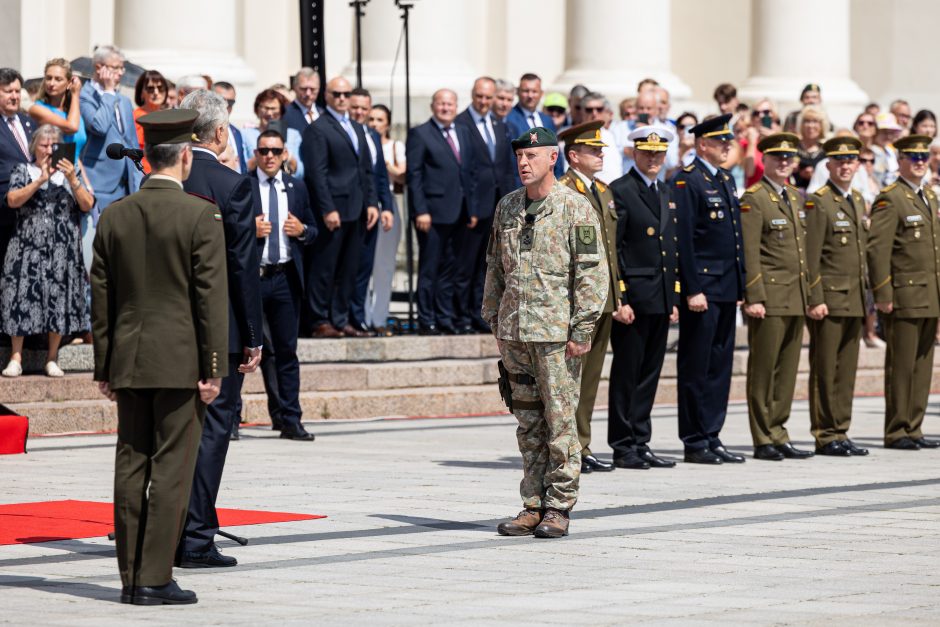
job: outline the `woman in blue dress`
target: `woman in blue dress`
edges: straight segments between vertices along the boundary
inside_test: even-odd
[[[76,158],[80,157],[87,139],[85,127],[79,108],[79,95],[82,85],[78,77],[73,76],[69,61],[62,58],[55,58],[46,63],[43,80],[35,102],[27,112],[39,125],[49,124],[59,129],[63,136],[63,143],[76,143]]]

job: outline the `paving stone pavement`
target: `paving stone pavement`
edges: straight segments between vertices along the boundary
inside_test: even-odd
[[[112,544],[103,538],[0,547],[0,622],[23,625],[228,624],[494,624],[546,622],[602,625],[647,624],[940,624],[940,450],[896,451],[881,448],[882,398],[856,398],[852,439],[872,450],[867,458],[819,458],[775,463],[751,459],[745,405],[733,404],[723,434],[726,446],[749,455],[747,464],[710,467],[680,464],[674,469],[584,475],[569,537],[559,540],[499,537],[494,525],[518,511],[521,469],[511,416],[308,424],[317,435],[316,443],[283,442],[267,429],[246,429],[230,450],[219,506],[326,514],[327,519],[229,529],[250,538],[247,548],[222,540],[223,550],[240,561],[235,570],[176,570],[180,585],[196,590],[200,600],[196,606],[152,608],[119,605],[119,582]],[[28,455],[0,457],[1,503],[64,499],[111,500],[114,435],[33,439]],[[676,432],[675,406],[655,409],[653,449],[676,459],[682,455]],[[790,423],[793,442],[809,447],[807,403],[797,402]],[[604,411],[594,417],[594,453],[609,459]],[[936,396],[926,423],[928,432],[940,433]]]

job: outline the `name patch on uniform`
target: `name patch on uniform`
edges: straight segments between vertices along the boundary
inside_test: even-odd
[[[576,253],[581,254],[596,254],[598,251],[595,226],[591,225],[578,225],[576,228]]]
[[[850,222],[848,221],[840,220],[835,222],[835,226],[838,227],[847,227],[851,226]]]
[[[911,223],[920,222],[924,219],[921,215],[909,215],[905,218],[907,223]]]
[[[788,223],[787,219],[782,218],[780,219],[772,219],[771,222],[772,225],[777,226],[787,225]]]
[[[802,210],[798,212],[798,215],[801,220],[806,218],[806,214],[805,211]]]

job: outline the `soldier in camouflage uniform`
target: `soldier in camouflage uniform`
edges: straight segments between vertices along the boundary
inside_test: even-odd
[[[597,215],[583,196],[555,181],[552,169],[558,157],[557,140],[552,131],[536,126],[512,142],[523,187],[505,196],[498,204],[487,252],[487,270],[481,315],[494,331],[501,353],[501,392],[518,421],[517,436],[525,473],[519,489],[525,509],[511,521],[499,524],[499,534],[559,537],[568,533],[569,512],[577,501],[581,458],[575,415],[578,402],[581,356],[590,351],[593,328],[607,300],[609,278]]]

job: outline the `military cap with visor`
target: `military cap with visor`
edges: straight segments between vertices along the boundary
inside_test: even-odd
[[[608,145],[601,140],[600,130],[605,123],[601,120],[596,120],[569,127],[558,135],[559,140],[564,142],[568,148],[577,145],[584,145],[603,148]]]
[[[512,148],[514,151],[519,149],[541,147],[557,147],[558,141],[554,132],[544,127],[533,127],[524,132],[517,138],[511,142]]]
[[[826,157],[837,159],[853,159],[857,158],[863,145],[861,141],[855,137],[834,137],[823,143],[823,149]]]
[[[923,135],[909,135],[894,141],[894,147],[901,153],[912,156],[917,155],[924,155],[929,156],[930,149],[930,145],[933,140],[929,136]]]
[[[697,138],[709,138],[721,140],[731,140],[735,137],[729,124],[732,118],[732,114],[728,113],[723,115],[713,117],[705,120],[689,129]]]
[[[628,139],[634,142],[634,149],[654,152],[667,151],[670,143],[674,139],[674,134],[669,130],[665,128],[656,126],[643,126],[634,130],[628,135]]]
[[[783,158],[787,158],[796,156],[800,139],[796,134],[785,132],[773,134],[762,139],[757,146],[758,150],[765,154],[769,154]]]
[[[192,130],[199,113],[195,110],[189,109],[169,109],[155,111],[140,117],[137,121],[144,130],[144,141],[146,145],[173,144],[187,143],[195,140]]]

